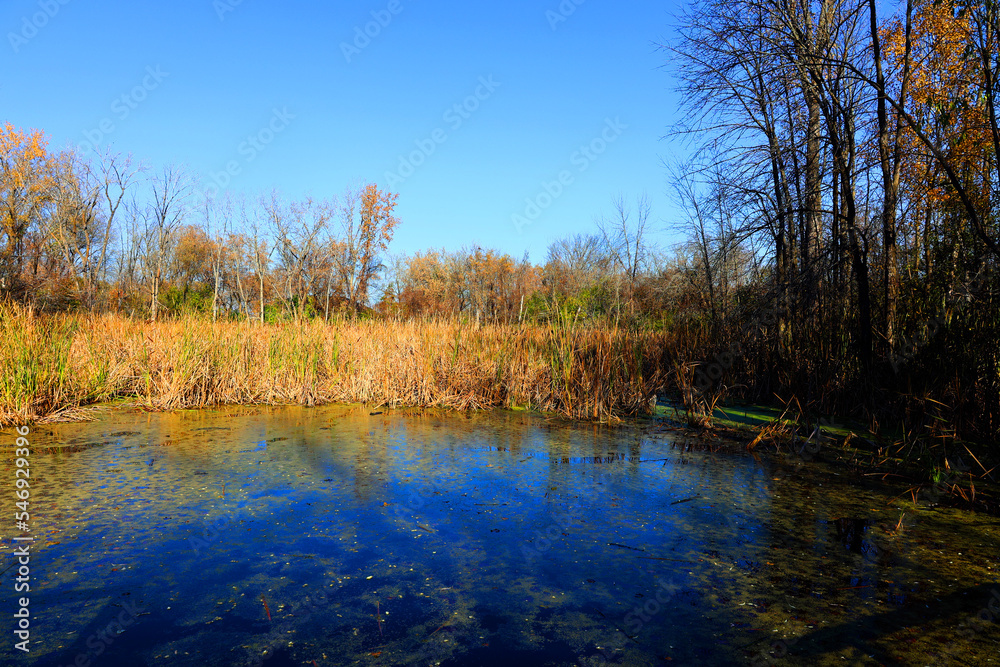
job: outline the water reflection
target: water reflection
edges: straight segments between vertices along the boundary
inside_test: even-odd
[[[895,634],[926,620],[885,614],[925,607],[944,591],[970,590],[996,572],[996,525],[965,526],[957,516],[931,513],[892,535],[887,527],[897,525],[892,489],[850,487],[819,465],[787,471],[783,463],[709,451],[650,426],[616,428],[554,423],[519,413],[464,414],[328,408],[232,409],[171,414],[117,414],[101,423],[47,427],[32,434],[35,554],[33,665],[66,665],[82,656],[96,665],[223,665],[446,664],[450,665],[743,664],[773,653],[775,639],[788,640],[787,657],[767,659],[784,664],[890,660],[934,649],[911,641],[901,648]],[[831,629],[860,618],[882,619],[855,642],[842,642]],[[945,604],[929,622],[958,625],[954,612]],[[934,547],[946,531],[951,545],[946,559]],[[975,551],[973,558],[953,554],[955,545]]]

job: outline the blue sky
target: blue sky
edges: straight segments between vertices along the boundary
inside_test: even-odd
[[[669,37],[675,4],[642,0],[564,0],[521,0],[491,3],[431,2],[427,0],[345,0],[340,2],[196,0],[114,2],[95,0],[5,0],[0,7],[0,77],[1,121],[45,131],[53,148],[94,143],[133,155],[153,167],[180,163],[210,183],[252,193],[276,188],[288,197],[337,195],[353,182],[372,181],[399,193],[397,213],[401,219],[392,252],[480,244],[543,262],[546,246],[557,237],[592,230],[594,217],[612,211],[612,197],[646,192],[653,202],[652,223],[662,244],[677,240],[663,230],[673,221],[662,163],[682,149],[678,142],[664,140],[677,108],[666,54],[655,46]]]

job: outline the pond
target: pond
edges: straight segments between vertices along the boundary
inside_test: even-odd
[[[1000,662],[998,617],[998,521],[992,517],[938,507],[891,486],[852,477],[843,468],[785,457],[752,457],[659,421],[612,427],[547,420],[524,412],[456,413],[331,406],[316,408],[230,408],[162,414],[112,411],[96,422],[31,428],[31,652],[16,651],[8,627],[0,654],[3,664],[62,665],[529,665],[935,664]],[[3,616],[14,613],[12,519],[3,524]],[[13,488],[13,428],[1,434],[7,482]]]

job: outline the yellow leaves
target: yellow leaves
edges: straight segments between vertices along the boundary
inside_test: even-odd
[[[345,253],[350,260],[341,264],[348,287],[347,300],[356,306],[366,296],[370,280],[382,268],[378,259],[379,255],[386,250],[393,236],[394,229],[399,221],[393,214],[396,203],[397,195],[387,191],[381,192],[375,184],[366,184],[359,193],[349,192],[345,229],[346,238]],[[360,201],[360,208],[355,206]]]
[[[7,122],[0,126],[0,160],[11,161],[15,156],[28,161],[36,160],[45,158],[47,142],[40,131],[33,130],[29,134],[15,127],[11,123]]]
[[[913,25],[914,61],[911,83],[911,94],[918,105],[931,105],[963,95],[974,75],[974,62],[963,58],[969,37],[969,23],[966,18],[955,16],[950,3],[935,4],[926,2],[917,10]]]
[[[361,210],[362,238],[369,239],[370,244],[380,237],[379,245],[384,247],[392,238],[394,229],[398,222],[393,213],[398,195],[386,191],[381,193],[375,184],[368,184],[362,189],[361,200]]]
[[[461,315],[466,313],[490,320],[509,320],[517,317],[523,298],[527,298],[540,287],[541,276],[539,270],[526,261],[520,262],[511,256],[492,249],[476,246],[471,249],[452,252],[432,251],[417,254],[407,259],[399,277],[401,288],[399,299],[402,309],[410,315]]]
[[[974,94],[977,79],[974,59],[965,59],[965,53],[970,37],[970,23],[966,16],[958,13],[952,3],[923,2],[915,9],[911,33],[912,50],[908,88],[909,100],[919,109],[931,108],[936,105],[949,104],[960,99],[964,100]],[[899,89],[905,55],[905,32],[901,22],[894,20],[881,30],[886,58],[895,71],[897,89]]]
[[[961,172],[972,175],[975,182],[989,186],[989,177],[979,173],[984,167],[983,147],[991,144],[986,112],[981,94],[980,61],[966,57],[971,38],[971,25],[968,11],[963,11],[951,0],[938,3],[922,0],[914,9],[911,31],[910,76],[907,85],[905,108],[923,127],[923,131],[942,147]],[[926,160],[926,150],[909,127],[901,133],[901,140],[910,159],[903,161],[904,185],[913,195],[926,197],[930,204],[944,203],[955,195],[941,186],[941,173]],[[890,67],[892,95],[899,97],[906,50],[904,26],[896,19],[881,29],[886,60]],[[969,188],[971,197],[977,188]]]
[[[41,131],[34,130],[28,133],[14,127],[10,122],[0,125],[0,190],[5,190],[12,187],[20,189],[27,188],[37,191],[47,189],[47,185],[31,177],[35,175],[45,174],[50,161],[46,149],[47,143]]]
[[[35,130],[26,132],[7,122],[0,126],[0,198],[5,204],[5,215],[0,219],[0,223],[8,238],[8,244],[19,241],[30,218],[38,215],[39,209],[50,198],[55,186],[54,161],[46,150],[47,143],[42,132]]]

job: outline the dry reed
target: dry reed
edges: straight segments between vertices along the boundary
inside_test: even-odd
[[[577,418],[607,420],[648,412],[652,397],[663,385],[662,361],[670,340],[664,334],[612,328],[579,327],[568,321],[549,326],[473,324],[454,321],[309,321],[299,324],[260,325],[243,322],[211,322],[194,316],[152,324],[116,315],[37,315],[21,306],[0,304],[0,424],[39,421],[82,406],[119,399],[132,400],[150,409],[164,410],[228,404],[283,404],[364,403],[378,405],[438,406],[462,409],[523,407]]]

